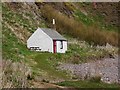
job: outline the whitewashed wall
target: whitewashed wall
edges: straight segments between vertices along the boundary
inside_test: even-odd
[[[57,49],[57,53],[65,53],[67,50],[67,41],[63,41],[63,49],[61,49],[61,41],[56,41]]]
[[[27,46],[28,48],[33,47],[37,47],[41,48],[41,51],[44,51],[53,52],[53,40],[39,28],[33,33],[35,34],[31,34],[33,35],[27,40]]]

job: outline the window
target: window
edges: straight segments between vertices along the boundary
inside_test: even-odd
[[[36,50],[34,51],[38,50],[42,50],[38,47],[30,47],[30,50]]]
[[[60,49],[63,49],[63,41],[60,41]]]

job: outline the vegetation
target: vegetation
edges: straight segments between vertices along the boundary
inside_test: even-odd
[[[59,83],[58,84],[58,85],[63,86],[65,86],[77,88],[116,88],[116,89],[120,88],[120,86],[116,84],[108,84],[100,82],[101,83],[97,82],[99,83],[96,82],[86,81],[67,81]]]
[[[16,37],[10,30],[10,29],[5,26],[3,22],[3,39],[2,43],[3,47],[2,45],[3,51],[3,58],[7,60],[8,59],[12,60],[13,61],[18,61],[23,60],[25,55],[29,53],[27,49],[26,51],[26,48]]]
[[[89,44],[81,42],[81,44],[79,41],[79,44],[69,44],[68,47],[68,52],[67,50],[66,54],[57,54],[53,56],[51,56],[51,59],[58,62],[67,63],[80,64],[81,63],[90,62],[92,60],[93,61],[94,60],[98,60],[105,57],[108,57],[109,53],[110,54],[107,50],[103,49],[104,50],[99,49],[96,47],[91,47]],[[117,53],[116,50],[115,52]]]
[[[27,78],[26,78],[28,74],[30,74],[28,66],[23,62],[13,62],[10,60],[6,60],[2,61],[3,66],[2,64],[2,66],[3,70],[2,68],[2,78],[1,76],[2,80],[2,88],[17,88],[15,87],[20,88],[25,88],[29,87],[29,84]]]
[[[52,19],[55,18],[57,22],[56,21],[57,30],[60,32],[68,34],[72,36],[81,39],[79,40],[84,40],[90,43],[91,43],[91,42],[95,44],[104,45],[108,42],[109,44],[116,45],[117,47],[118,43],[118,36],[116,32],[112,31],[108,31],[100,30],[94,25],[93,25],[89,27],[85,27],[85,25],[81,22],[75,21],[74,19],[70,18],[69,18],[65,15],[59,12],[50,6],[49,5],[45,5],[41,10],[43,16],[46,17],[46,18],[50,23]],[[87,23],[89,22],[87,21],[83,21]],[[47,13],[50,12],[50,14]],[[55,14],[58,13],[57,15]],[[83,18],[82,20],[84,20]]]
[[[33,71],[34,75],[42,75],[38,73],[42,72],[47,73],[47,76],[45,77],[49,78],[47,77],[52,78],[65,78],[63,79],[67,78],[66,73],[61,71],[57,71],[55,67],[54,68],[54,63],[52,62],[55,62],[51,60],[50,62],[49,57],[51,56],[55,56],[51,53],[43,53],[31,51],[28,50],[24,44],[23,44],[18,40],[17,39],[15,35],[9,30],[11,29],[9,29],[4,26],[3,27],[3,52],[4,50],[3,54],[3,58],[6,60],[11,60],[13,62],[25,62],[29,64],[29,66],[31,66],[33,70],[32,73]],[[38,64],[34,64],[33,62],[37,63]],[[39,71],[40,70],[42,71]]]
[[[101,82],[101,76],[94,76],[90,78],[91,83],[92,82],[96,82],[97,83]]]
[[[70,77],[67,75],[68,74],[63,71],[61,71],[57,70],[55,64],[58,62],[50,59],[52,58],[49,57],[54,56],[52,53],[37,53],[33,59],[37,64],[33,66],[34,70],[37,69],[39,69],[46,73],[45,77],[46,75],[46,78],[56,79],[55,78],[61,79],[65,78],[63,79],[67,79]]]
[[[93,48],[89,46],[89,44],[85,43],[87,44],[82,43],[76,44],[69,44],[69,49],[67,53],[65,54],[61,54],[43,53],[33,51],[29,51],[24,44],[22,44],[20,40],[16,38],[15,34],[13,34],[9,28],[5,26],[4,26],[3,27],[3,58],[6,60],[10,60],[14,62],[26,62],[32,69],[33,79],[38,76],[39,78],[39,76],[45,80],[49,81],[49,79],[62,79],[67,80],[71,78],[65,71],[60,71],[57,69],[56,68],[59,64],[60,63],[72,63],[77,64],[89,61],[90,60],[95,60],[97,58],[104,56],[104,53],[108,54],[103,50],[97,51],[95,51],[94,46]],[[94,55],[94,58],[90,58],[93,57]],[[4,22],[3,24],[4,25]]]
[[[86,2],[82,2],[84,3],[78,3],[78,7],[79,6],[78,10],[75,11],[75,16],[78,20],[82,21],[88,21],[89,25],[93,24],[97,25],[97,27],[101,30],[105,30],[118,32],[118,27],[115,26],[110,24],[104,24],[106,23],[105,18],[107,18],[103,15],[101,15],[103,14],[98,11],[100,10],[95,9],[92,3]],[[79,8],[81,9],[82,7],[84,11],[85,8],[85,10],[87,14],[88,15],[86,15],[79,10]],[[82,22],[87,25],[88,25],[87,22],[86,23]],[[81,20],[82,17],[83,20]],[[115,6],[115,3],[114,4]],[[89,23],[90,22],[92,23]]]
[[[41,11],[44,18],[47,18],[46,21],[42,20],[37,20],[39,21],[38,25],[35,18],[34,20],[34,14],[28,10],[22,13],[13,9],[10,8],[14,8],[9,5],[9,3],[4,4],[2,4],[2,9],[4,12],[2,13],[3,17],[2,28],[3,29],[2,34],[2,45],[0,48],[2,47],[3,51],[3,58],[4,60],[9,62],[10,60],[10,64],[6,65],[5,69],[3,70],[5,71],[4,76],[5,83],[8,82],[12,82],[11,80],[13,79],[13,84],[17,87],[21,87],[22,85],[22,77],[24,73],[21,70],[25,68],[26,71],[28,71],[27,67],[31,67],[31,71],[32,77],[29,77],[30,80],[35,80],[36,77],[41,78],[43,82],[47,82],[47,83],[52,80],[71,80],[71,76],[66,73],[66,71],[61,71],[56,68],[56,67],[62,63],[70,63],[77,64],[87,62],[91,60],[96,60],[106,56],[110,53],[109,52],[105,50],[96,49],[96,47],[91,47],[90,44],[81,42],[73,43],[69,43],[68,45],[68,49],[67,53],[63,54],[55,54],[44,52],[42,53],[33,51],[29,51],[26,46],[26,41],[31,34],[32,33],[33,33],[38,26],[43,27],[47,27],[46,22],[48,23],[51,22],[52,18],[54,18],[58,21],[56,22],[57,30],[62,33],[69,36],[68,40],[72,41],[70,38],[75,37],[77,41],[81,40],[85,40],[90,43],[100,44],[101,45],[106,43],[107,42],[111,43],[113,45],[117,45],[117,36],[115,32],[111,31],[112,32],[104,31],[100,31],[95,25],[91,26],[91,22],[92,22],[90,19],[83,15],[82,12],[76,12],[76,15],[80,16],[79,21],[77,21],[71,18],[69,18],[65,15],[54,9],[50,6],[49,5],[42,8]],[[79,82],[75,82],[72,85],[67,82],[59,83],[70,86],[75,86],[84,87],[89,84],[90,84],[90,81],[81,81]],[[91,85],[95,86],[104,87],[103,83],[99,82],[100,83],[92,82]],[[15,71],[19,71],[19,72],[12,71],[14,64],[19,65],[16,67],[22,67],[18,69]],[[69,5],[69,3],[64,3],[71,9],[69,10],[74,10],[74,7]],[[23,63],[27,64],[28,65],[22,68]],[[91,81],[96,81],[95,77]],[[105,84],[106,87],[110,87],[109,85]],[[117,86],[111,85],[111,87],[115,87]],[[25,76],[24,75],[25,81],[27,76]],[[83,19],[87,18],[86,20]],[[9,68],[7,67],[12,66]],[[27,81],[24,82],[27,83]],[[27,87],[27,85],[24,86]],[[55,14],[58,13],[57,15]],[[107,34],[108,36],[105,35]]]
[[[13,26],[21,28],[25,30],[25,29],[29,31],[27,32],[29,32],[33,33],[37,27],[46,27],[45,22],[44,24],[44,20],[43,22],[42,20],[38,22],[38,21],[34,19],[34,17],[33,13],[28,12],[30,11],[21,14],[21,12],[18,13],[18,11],[12,10],[9,9],[13,7],[9,6],[9,2],[7,6],[7,4],[2,4],[2,10],[5,11],[1,14],[3,14],[3,20],[7,22],[12,26],[13,24]]]
[[[93,20],[81,12],[82,11],[76,10],[75,13],[75,15],[74,15],[77,19],[78,21],[82,22],[86,25],[93,25],[94,20]]]

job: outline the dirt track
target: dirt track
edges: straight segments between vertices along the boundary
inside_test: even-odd
[[[65,88],[67,87],[60,86],[53,84],[42,82],[36,82],[32,81],[32,88]]]

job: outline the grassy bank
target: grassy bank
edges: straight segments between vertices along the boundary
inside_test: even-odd
[[[23,62],[29,67],[30,67],[32,75],[32,79],[35,80],[39,79],[43,81],[47,81],[48,82],[52,80],[69,80],[71,79],[71,75],[70,75],[65,71],[61,71],[56,68],[56,67],[62,63],[71,63],[76,64],[88,62],[91,60],[97,60],[109,54],[110,53],[104,50],[97,50],[96,47],[92,47],[87,43],[81,43],[79,42],[75,44],[70,40],[72,43],[68,43],[68,51],[64,54],[57,54],[41,52],[37,52],[28,50],[26,46],[26,41],[30,35],[31,34],[35,31],[36,27],[41,26],[39,27],[44,27],[48,26],[44,23],[46,22],[39,21],[38,25],[36,21],[33,17],[35,15],[28,10],[28,9],[21,13],[21,12],[17,11],[17,9],[12,7],[13,6],[8,3],[2,5],[3,12],[2,14],[3,18],[2,27],[2,46],[0,46],[0,48],[2,47],[3,60],[9,60],[12,62],[10,63],[19,62]],[[89,43],[93,42],[101,45],[106,43],[107,42],[112,43],[110,44],[116,45],[117,43],[117,39],[116,34],[115,32],[111,32],[95,30],[98,28],[94,27],[86,28],[85,25],[81,22],[79,22],[73,19],[68,18],[67,16],[61,13],[56,15],[56,13],[60,13],[58,11],[49,6],[45,6],[43,9],[42,13],[48,21],[49,24],[53,17],[57,20],[56,25],[57,23],[57,30],[62,33],[69,36],[68,40],[74,37],[79,39],[76,41],[83,40],[88,41]],[[82,81],[81,83],[75,82],[73,82],[77,85],[81,85]],[[68,81],[65,85],[71,85]],[[93,83],[94,86],[97,87],[97,83]],[[84,23],[86,23],[91,24],[88,22],[83,20]],[[89,84],[90,82],[85,81],[84,83]],[[98,86],[102,87],[100,82]],[[24,9],[19,8],[22,10],[24,11]],[[5,70],[9,72],[9,67],[8,70]],[[83,15],[79,17],[84,17]],[[22,63],[19,63],[19,65],[24,63]],[[108,36],[105,35],[107,34]]]
[[[96,83],[97,82],[83,81],[67,81],[59,83],[57,85],[70,87],[79,88],[107,88],[105,89],[110,88],[116,88],[116,89],[120,88],[120,85],[116,84],[108,84],[100,82]]]
[[[84,19],[84,16],[85,15],[80,14],[78,15],[83,15],[79,17],[83,17],[81,20],[81,18],[79,19],[83,22],[79,22],[73,19],[74,18],[69,18],[65,15],[56,10],[50,6],[49,5],[45,5],[41,10],[43,17],[47,18],[46,19],[46,21],[51,22],[52,19],[55,18],[57,22],[56,23],[57,28],[58,32],[65,33],[73,37],[78,38],[81,40],[84,40],[90,43],[94,42],[93,43],[95,44],[104,45],[108,42],[109,44],[116,45],[117,47],[118,43],[118,36],[116,32],[112,31],[103,30],[99,30],[99,28],[95,25],[94,24],[88,27],[86,27],[84,23],[89,24],[91,23],[91,20],[87,18],[87,20]],[[50,12],[49,14],[47,13]],[[59,14],[56,14],[57,13]]]

